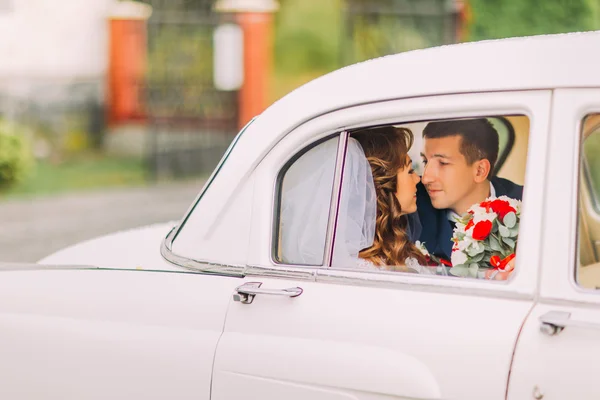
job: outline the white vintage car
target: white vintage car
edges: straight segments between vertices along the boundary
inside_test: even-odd
[[[272,105],[240,132],[182,221],[118,233],[72,246],[29,266],[7,265],[0,281],[0,370],[2,399],[370,399],[600,399],[600,264],[600,118],[600,73],[596,64],[600,33],[591,32],[462,44],[393,55],[347,67],[310,82]],[[487,117],[498,130],[501,149],[496,174],[525,186],[516,270],[507,282],[372,270],[332,263],[345,149],[356,129],[391,124],[411,128],[417,140],[410,152],[418,159],[421,131],[428,120]],[[331,199],[317,223],[301,227],[313,233],[306,260],[283,245],[297,227],[280,224],[281,211],[292,194],[285,190],[311,175],[301,160],[316,154],[334,171],[329,180]],[[328,146],[334,152],[315,153]]]

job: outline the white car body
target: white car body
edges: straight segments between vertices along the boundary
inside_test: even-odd
[[[600,398],[600,385],[595,380],[600,363],[600,298],[594,290],[583,290],[573,283],[577,228],[577,179],[579,171],[579,125],[583,114],[600,110],[600,78],[596,62],[600,33],[591,32],[462,44],[393,55],[347,67],[308,83],[272,105],[246,128],[181,223],[170,223],[112,235],[82,243],[50,255],[34,266],[5,265],[0,282],[0,377],[0,398],[25,399],[317,399],[322,400]],[[409,274],[374,274],[358,271],[278,264],[272,257],[275,191],[279,172],[293,155],[314,141],[343,129],[401,120],[413,120],[520,112],[531,119],[525,180],[524,209],[516,273],[508,283],[455,278],[445,279]],[[262,282],[262,288],[285,294],[282,289],[300,287],[303,293],[296,297],[258,294],[250,305],[241,302],[235,288],[250,282]],[[568,311],[574,324],[552,335],[539,317],[555,311]]]

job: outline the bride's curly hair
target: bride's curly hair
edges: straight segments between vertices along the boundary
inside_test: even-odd
[[[351,135],[361,144],[371,168],[373,176],[377,200],[376,230],[373,245],[360,251],[358,256],[374,264],[388,269],[402,271],[406,270],[405,260],[410,257],[415,258],[420,264],[425,264],[425,258],[422,254],[410,240],[407,232],[408,226],[408,218],[402,211],[400,203],[396,196],[397,186],[397,174],[405,168],[410,168],[408,152],[413,143],[413,134],[409,129],[390,126],[357,131]]]

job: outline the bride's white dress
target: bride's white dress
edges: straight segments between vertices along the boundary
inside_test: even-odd
[[[409,271],[419,274],[426,275],[447,275],[447,270],[442,266],[423,266],[414,258],[411,257],[406,259],[405,264]],[[381,267],[377,266],[369,261],[361,258],[356,259],[356,265],[358,268],[373,271],[378,271],[385,270]]]

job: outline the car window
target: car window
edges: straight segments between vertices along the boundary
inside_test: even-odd
[[[410,122],[362,128],[349,132],[336,219],[332,269],[361,269],[378,273],[405,272],[426,275],[501,280],[508,280],[515,266],[529,130],[528,117],[511,115]],[[498,167],[498,162],[510,163],[512,168]],[[464,136],[456,136],[457,131],[465,132]],[[414,164],[421,164],[420,170],[413,168]]]
[[[600,151],[600,114],[594,114],[586,117],[582,124],[580,162],[579,197],[578,205],[579,209],[578,240],[578,246],[579,250],[577,260],[576,279],[579,284],[585,288],[596,289],[600,288],[600,242],[600,159],[598,155]]]
[[[300,265],[322,265],[324,260],[328,221],[330,211],[339,139],[337,136],[317,143],[297,154],[280,173],[279,184],[278,214],[276,219],[275,240],[276,244],[274,258],[280,263]]]
[[[209,188],[217,182],[217,178],[225,166],[237,143],[253,120],[252,120],[238,133],[224,154],[221,160],[204,186],[198,198],[191,209],[185,217],[177,234],[172,243],[172,252],[177,256],[202,262],[217,259],[221,262],[232,264],[242,264],[245,260],[245,245],[250,228],[251,202],[247,199],[251,199],[252,184],[248,181],[238,189],[232,201],[242,203],[239,207],[233,208],[240,211],[240,215],[225,214],[221,219],[231,218],[235,219],[236,230],[223,230],[226,223],[213,226],[213,219],[215,214],[214,201],[211,197],[215,195],[215,191],[210,192]],[[220,250],[223,245],[230,242],[238,244],[229,248],[226,253]]]

